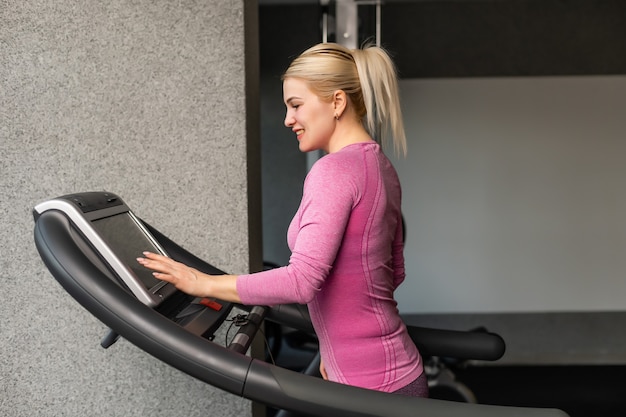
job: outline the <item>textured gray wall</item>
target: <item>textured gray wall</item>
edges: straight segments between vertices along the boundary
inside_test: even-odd
[[[0,415],[7,416],[238,416],[250,414],[250,402],[219,391],[166,366],[123,340],[106,351],[98,346],[106,328],[67,295],[46,270],[33,245],[31,208],[38,202],[67,193],[92,190],[108,190],[119,194],[139,215],[190,250],[227,271],[246,272],[257,262],[260,243],[249,237],[249,230],[257,228],[258,214],[248,207],[259,208],[259,201],[249,201],[250,179],[259,176],[257,163],[247,164],[247,154],[258,146],[256,129],[250,129],[250,108],[256,100],[245,92],[251,89],[254,77],[246,79],[246,51],[257,60],[258,51],[245,50],[244,21],[256,12],[256,1],[114,0],[105,2],[0,0],[0,237],[0,267],[3,289],[0,293]]]

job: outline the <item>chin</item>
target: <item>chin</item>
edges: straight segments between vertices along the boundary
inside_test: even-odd
[[[322,149],[318,146],[314,146],[308,145],[302,142],[300,142],[299,145],[299,150],[304,153],[306,153],[319,150]]]

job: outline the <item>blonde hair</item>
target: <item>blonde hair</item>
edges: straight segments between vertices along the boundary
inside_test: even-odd
[[[351,50],[336,43],[321,43],[306,50],[292,62],[282,77],[283,80],[290,77],[304,80],[312,91],[325,101],[331,101],[335,91],[344,90],[355,112],[370,135],[386,148],[391,141],[397,154],[406,155],[406,141],[400,105],[396,71],[395,66],[386,51],[379,47],[370,45],[365,46],[361,49]]]

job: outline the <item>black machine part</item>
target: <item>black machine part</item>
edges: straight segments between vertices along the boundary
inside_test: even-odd
[[[439,400],[405,397],[338,384],[278,367],[222,346],[201,335],[189,331],[156,310],[140,302],[127,291],[117,284],[92,262],[93,257],[84,253],[86,245],[75,242],[77,234],[71,232],[72,224],[63,213],[51,209],[36,218],[34,236],[37,248],[45,264],[55,278],[71,296],[113,331],[160,360],[204,382],[231,393],[277,408],[291,411],[300,415],[334,417],[361,416],[407,417],[411,416],[450,417],[568,417],[561,410],[467,404]],[[442,356],[450,356],[449,342],[463,335],[435,329],[423,329],[419,343],[421,349]],[[153,228],[149,228],[173,258],[209,273],[217,273],[221,271],[185,251]],[[303,309],[297,306],[282,306],[275,309],[262,308],[267,318],[302,328],[311,328]],[[429,345],[428,334],[432,330],[439,341]],[[495,356],[493,351],[486,356]]]

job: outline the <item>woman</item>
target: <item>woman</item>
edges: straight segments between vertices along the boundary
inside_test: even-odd
[[[172,283],[180,290],[193,295],[252,305],[273,305],[285,303],[307,304],[320,346],[322,376],[328,380],[375,390],[424,397],[429,394],[421,358],[400,317],[393,292],[405,278],[401,213],[401,188],[396,172],[374,137],[385,143],[389,134],[396,152],[407,152],[401,116],[395,67],[386,52],[377,46],[352,51],[337,44],[319,44],[307,50],[292,62],[283,77],[284,101],[287,107],[285,125],[295,133],[301,152],[322,150],[327,154],[315,163],[305,180],[301,204],[290,225],[287,237],[292,254],[288,266],[254,274],[240,275],[210,276],[167,258],[149,252],[137,261],[153,270],[156,278]]]

